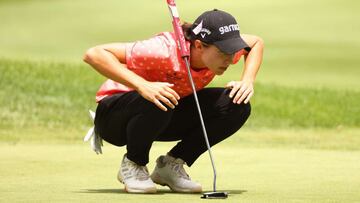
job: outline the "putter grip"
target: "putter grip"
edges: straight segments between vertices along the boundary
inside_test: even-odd
[[[178,11],[174,0],[167,0],[167,2],[172,19],[172,23],[173,27],[178,43],[178,45],[180,49],[180,53],[183,58],[185,57],[189,57],[190,55],[188,48],[186,46],[185,40],[183,32],[181,25]]]

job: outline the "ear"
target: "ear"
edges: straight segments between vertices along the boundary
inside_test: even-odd
[[[202,50],[204,47],[201,41],[197,39],[194,41],[194,45],[195,49],[200,50]]]

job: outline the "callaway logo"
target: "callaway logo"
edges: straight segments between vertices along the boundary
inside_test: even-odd
[[[211,31],[207,29],[202,27],[203,21],[201,21],[199,25],[198,25],[192,30],[195,35],[197,35],[200,33],[200,34],[202,38],[205,38],[206,34],[210,35],[211,33]],[[202,33],[199,32],[204,32]]]
[[[236,24],[230,24],[232,25],[224,26],[220,27],[219,30],[222,36],[224,33],[225,33],[233,31],[239,30],[239,26]]]

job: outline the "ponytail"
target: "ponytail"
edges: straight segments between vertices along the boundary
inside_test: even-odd
[[[191,29],[193,25],[193,24],[185,22],[181,25],[182,27],[182,28],[184,35],[185,40],[189,41],[193,41],[192,37],[191,36]]]

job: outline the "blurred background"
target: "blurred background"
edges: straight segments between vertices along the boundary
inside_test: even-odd
[[[79,140],[84,132],[91,124],[87,116],[87,109],[95,109],[94,94],[105,79],[83,62],[82,57],[86,50],[95,45],[114,42],[127,42],[146,39],[160,32],[172,30],[171,21],[166,3],[162,0],[144,1],[124,1],[106,0],[102,1],[68,0],[47,1],[43,0],[0,0],[0,140],[14,142],[25,140],[34,140],[51,139],[69,141]],[[312,130],[327,130],[338,135],[342,132],[353,135],[359,133],[360,121],[360,80],[359,55],[360,41],[359,2],[352,0],[316,0],[290,0],[285,3],[279,0],[269,2],[264,0],[246,1],[200,1],[180,0],[177,2],[182,21],[192,22],[204,11],[216,8],[227,11],[236,17],[242,33],[254,34],[263,38],[265,42],[264,62],[257,77],[252,116],[244,128],[254,132],[261,130],[283,130],[287,131]],[[224,76],[216,78],[210,86],[223,86],[229,81],[239,79],[244,63],[239,63],[227,71]]]
[[[265,40],[264,60],[255,84],[255,94],[251,101],[252,113],[244,127],[228,139],[213,148],[219,171],[219,188],[230,191],[232,195],[228,201],[238,202],[239,198],[253,202],[359,202],[360,174],[360,59],[360,0],[255,0],[249,1],[231,0],[176,0],[182,21],[193,22],[202,12],[216,8],[227,11],[236,17],[242,33],[257,35]],[[118,201],[139,202],[142,196],[124,195],[114,177],[125,148],[116,148],[105,143],[104,156],[95,156],[87,144],[82,143],[83,136],[92,125],[88,115],[88,109],[96,110],[95,93],[106,79],[81,60],[87,49],[96,45],[114,42],[130,42],[149,38],[160,32],[172,31],[171,20],[165,0],[145,0],[131,1],[108,0],[0,0],[0,192],[0,202],[33,201],[83,202]],[[211,191],[212,175],[207,154],[200,158],[195,167],[189,169],[193,177],[203,183],[205,189]],[[224,86],[228,81],[240,79],[244,62],[241,62],[229,68],[223,76],[216,78],[209,86]],[[150,170],[156,157],[170,148],[174,143],[154,143],[151,153]],[[195,201],[199,196],[169,193],[162,199],[166,202]],[[158,195],[144,197],[147,202],[162,202]],[[169,189],[162,189],[163,194]]]

